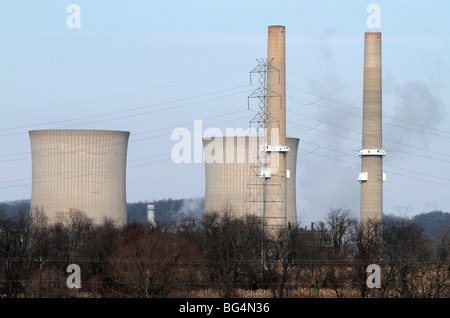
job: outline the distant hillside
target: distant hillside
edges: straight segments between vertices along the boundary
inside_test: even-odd
[[[433,211],[428,213],[424,213],[414,216],[411,221],[416,224],[423,228],[426,235],[431,236],[435,236],[441,230],[446,229],[450,229],[450,213],[445,213],[441,211]]]
[[[24,212],[24,213],[28,214],[30,209],[30,201],[32,200],[16,200],[14,201],[10,201],[0,202],[0,211],[4,211],[7,216],[11,216],[15,215],[20,212]]]
[[[438,211],[431,211],[433,212],[422,213],[411,218],[402,218],[397,216],[391,215],[383,215],[383,225],[388,226],[400,221],[403,221],[415,223],[423,229],[425,235],[432,237],[437,236],[438,232],[445,229],[450,230],[450,213],[446,212]]]
[[[147,215],[147,204],[155,204],[155,219],[157,223],[164,225],[170,225],[175,226],[175,224],[193,220],[197,221],[202,218],[204,206],[204,198],[192,199],[172,199],[167,199],[157,200],[150,202],[145,202],[127,203],[127,214],[129,222],[133,222],[146,223]],[[30,200],[18,200],[14,201],[0,202],[0,211],[4,211],[7,216],[13,216],[20,212],[29,213],[30,207]]]

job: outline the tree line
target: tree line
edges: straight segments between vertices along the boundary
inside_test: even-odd
[[[443,230],[433,238],[426,236],[418,225],[402,219],[388,224],[372,221],[362,224],[345,209],[331,209],[325,221],[316,225],[312,232],[298,227],[264,227],[261,219],[253,216],[239,217],[233,207],[225,205],[221,211],[208,211],[195,226],[174,227],[152,226],[137,222],[118,227],[106,218],[102,224],[95,224],[80,210],[71,210],[57,222],[49,224],[44,211],[36,209],[29,214],[21,212],[11,217],[0,211],[0,297],[239,297],[264,294],[273,297],[449,297],[450,271],[449,251],[450,247],[449,230]],[[68,288],[66,283],[69,274],[66,270],[69,264],[78,264],[81,270],[81,289]],[[367,284],[367,266],[376,263],[381,269],[381,288],[369,288]]]
[[[127,216],[128,222],[147,223],[147,204],[153,204],[155,208],[155,219],[157,223],[163,226],[173,226],[177,223],[181,223],[194,220],[196,221],[201,220],[204,207],[204,198],[197,198],[177,199],[167,198],[169,199],[164,199],[149,201],[129,202],[126,204]],[[9,216],[14,216],[20,213],[29,213],[31,200],[18,200],[14,201],[0,202],[0,211],[4,211],[5,214]]]
[[[204,198],[171,199],[171,198],[148,201],[128,202],[126,206],[128,222],[147,223],[147,204],[153,204],[155,207],[155,220],[160,226],[167,227],[194,221],[196,222],[201,221],[204,210]],[[396,214],[383,214],[383,221],[387,224],[398,222],[410,221],[420,226],[426,235],[433,237],[437,235],[441,229],[450,228],[450,213],[437,210],[421,213],[410,217],[407,212],[413,208],[409,207],[396,207]],[[27,211],[27,214],[30,210],[30,200],[17,200],[13,201],[8,201],[0,202],[0,211],[4,211],[9,216],[14,216],[21,212]]]

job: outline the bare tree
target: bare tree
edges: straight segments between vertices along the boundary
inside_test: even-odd
[[[198,241],[200,244],[200,249],[204,251],[205,270],[212,285],[217,288],[221,295],[225,297],[229,297],[234,296],[238,287],[253,284],[257,284],[257,272],[261,265],[261,255],[262,233],[260,220],[254,217],[239,218],[235,217],[235,211],[229,206],[225,206],[221,213],[210,212],[205,215],[202,224],[201,236]]]
[[[51,244],[48,252],[49,256],[64,259],[70,264],[75,262],[76,258],[83,258],[92,243],[90,239],[93,228],[93,221],[82,211],[74,209],[70,209],[67,213],[61,213],[56,223],[52,224],[49,228],[49,232]]]
[[[295,266],[295,251],[296,235],[291,233],[296,233],[296,229],[289,230],[287,227],[278,227],[269,232],[264,239],[264,243],[263,258],[264,262],[263,273],[263,283],[268,286],[271,291],[274,298],[281,298],[288,294],[292,284],[290,284],[292,276],[292,271]]]
[[[450,294],[449,290],[450,278],[450,262],[449,258],[450,244],[450,229],[444,229],[438,233],[432,242],[430,242],[432,252],[430,258],[425,262],[421,262],[420,267],[419,265],[416,281],[418,288],[420,297],[435,298],[443,297],[447,298]]]
[[[351,216],[350,210],[346,209],[334,209],[332,208],[327,215],[326,222],[327,228],[330,234],[332,242],[334,259],[343,259],[348,255],[349,251],[349,244],[351,240],[351,231],[357,222],[356,218]]]
[[[292,278],[298,291],[301,292],[303,288],[307,288],[309,297],[320,297],[320,292],[325,285],[328,268],[328,262],[331,246],[331,240],[328,232],[325,227],[325,223],[321,222],[316,230],[312,231],[297,229],[295,234],[295,243],[293,246],[295,253],[295,266],[293,270]]]
[[[87,289],[95,295],[99,294],[99,289],[104,280],[107,275],[107,270],[108,258],[118,249],[117,238],[121,230],[111,220],[105,219],[102,224],[94,226],[91,230],[86,233],[89,244],[84,247],[83,257],[90,261],[83,264],[83,273],[88,273],[83,278],[90,283],[88,284],[84,283],[84,290]]]
[[[109,257],[108,264],[108,275],[105,282],[101,287],[103,294],[107,296],[118,297],[160,297],[167,296],[181,287],[185,279],[183,268],[189,264],[190,257],[193,255],[191,246],[183,244],[179,238],[171,233],[165,232],[161,232],[156,229],[145,228],[137,224],[133,224],[128,226],[119,234],[117,250]]]
[[[421,291],[421,287],[418,283],[421,279],[421,274],[428,270],[426,268],[432,254],[430,240],[424,236],[421,228],[414,223],[400,222],[384,230],[384,241],[385,257],[388,264],[385,274],[385,278],[384,291],[387,295],[397,297],[416,297],[425,296]]]
[[[433,289],[431,296],[436,298],[441,297],[449,298],[450,294],[450,229],[446,228],[439,232],[436,238],[436,243],[434,256],[435,260],[433,271],[432,283]]]
[[[354,249],[353,256],[353,274],[352,272],[353,279],[352,283],[356,284],[358,288],[361,297],[365,297],[369,291],[373,292],[377,290],[368,289],[366,282],[367,276],[366,270],[368,265],[373,264],[380,264],[382,258],[383,250],[382,239],[383,241],[383,228],[382,221],[374,219],[370,219],[360,224],[356,223],[353,230],[352,239]]]
[[[349,260],[351,249],[351,235],[353,227],[357,224],[356,218],[352,217],[350,210],[341,208],[337,209],[330,209],[326,219],[326,228],[330,234],[332,246],[328,269],[326,279],[328,286],[334,290],[337,297],[343,297],[343,291],[347,288],[349,281]]]
[[[17,297],[23,294],[27,288],[29,281],[30,274],[35,264],[35,259],[42,249],[42,244],[44,240],[42,229],[39,225],[45,224],[45,219],[40,213],[30,217],[25,211],[21,211],[16,215],[11,218],[0,212],[0,272],[4,283],[0,284],[1,294],[2,292],[8,297]]]

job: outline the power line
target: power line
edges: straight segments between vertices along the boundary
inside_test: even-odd
[[[171,152],[166,152],[168,153],[163,153],[155,155],[129,160],[127,162],[131,162],[138,161],[151,158],[158,157],[171,154]],[[133,168],[162,162],[166,162],[172,159],[164,159],[156,161],[131,166],[127,166],[127,168]],[[247,116],[241,116],[241,117],[229,119],[229,120],[223,121],[216,123],[204,126],[207,127],[228,122],[233,122],[239,119],[247,118]],[[30,180],[33,178],[23,178],[21,179],[10,180],[4,181],[0,181],[0,183],[9,183],[28,180]],[[0,189],[13,188],[13,187],[30,186],[31,182],[26,184],[8,186],[0,187]],[[241,110],[243,111],[233,112],[219,116],[214,116],[208,119],[216,118],[218,117],[222,117],[225,115],[243,112],[247,112],[249,110]],[[134,141],[140,141],[158,137],[162,136],[166,136],[170,134],[164,134],[157,136],[152,136],[145,138]],[[81,172],[79,168],[78,170],[74,170],[64,173],[64,175]],[[90,173],[83,176],[95,175],[100,172],[92,172]],[[59,174],[54,174],[55,177],[62,176]],[[193,154],[199,154],[200,152],[193,152]],[[50,176],[45,176],[43,177],[47,178]],[[190,128],[189,131],[190,131],[194,128]],[[201,152],[201,154],[203,150],[201,147]],[[166,127],[161,129],[167,129]],[[61,178],[57,180],[62,180]]]
[[[421,181],[423,181],[436,184],[450,187],[450,184],[439,182],[421,178],[415,177],[414,176],[401,174],[397,172],[389,171],[385,170],[385,172],[395,175],[413,179]],[[329,156],[315,152],[311,152],[311,154],[323,157],[330,159],[334,161],[338,161],[349,164],[359,166],[361,165],[358,163],[352,162],[335,157],[331,156]],[[434,178],[438,178],[439,177],[431,176]]]
[[[362,134],[360,131],[345,127],[318,119],[312,116],[307,115],[303,114],[290,110],[288,111],[301,116],[332,126],[358,134]],[[407,144],[383,138],[383,141],[385,141],[405,146],[409,148],[412,148],[420,150],[424,152],[431,153],[448,157],[450,156],[449,154],[442,153],[430,150]],[[429,159],[443,162],[450,163],[450,160],[441,159],[410,152],[396,148],[395,151]],[[327,134],[328,134],[343,138],[357,142],[361,142],[361,140],[352,138],[345,136],[340,135],[330,132],[318,129],[313,129]],[[296,123],[290,122],[294,125],[299,125],[311,129],[313,128]]]
[[[317,102],[323,99],[339,104],[361,111],[363,110],[359,107],[358,107],[345,103],[319,95],[288,85],[285,86],[296,90],[301,91],[305,93],[310,94],[320,99],[314,102],[309,102],[300,98],[290,97],[291,98],[300,100],[308,103],[307,105],[316,105],[327,109],[346,114],[353,116],[362,118],[362,115],[358,114],[355,114],[323,105]],[[445,130],[434,128],[424,125],[404,120],[383,114],[383,117],[409,124],[414,125],[436,131],[445,133],[450,135],[450,132]],[[401,128],[413,130],[421,133],[430,134],[436,136],[450,139],[450,136],[444,136],[437,134],[408,127],[397,125],[393,123],[388,122],[384,122],[385,124],[390,125]]]
[[[228,72],[235,70],[246,68],[254,62],[249,62],[242,64],[225,68],[224,69],[206,73],[191,77],[174,81],[141,88],[137,88],[113,94],[85,99],[72,102],[58,104],[51,106],[40,107],[31,109],[7,113],[1,113],[1,115],[18,114],[23,114],[24,112],[41,111],[46,109],[65,108],[81,105],[85,105],[117,98],[118,97],[130,96],[164,88],[179,85],[209,78],[216,74],[220,74]]]
[[[0,128],[2,131],[10,130],[27,128],[31,127],[47,125],[86,119],[105,116],[122,113],[130,112],[142,109],[150,108],[179,102],[198,98],[234,90],[245,87],[249,87],[251,85],[247,84],[246,85],[242,85],[205,94],[170,101],[127,109],[119,111],[111,112],[88,116],[80,117],[79,118],[62,120],[43,123],[38,124],[4,128]],[[167,108],[151,111],[128,115],[102,120],[101,121],[106,121],[120,119],[128,117],[132,117],[150,113],[163,111],[192,105],[231,96],[241,94],[249,91],[248,90],[235,93],[224,95],[217,97],[175,106]],[[12,135],[23,134],[23,132],[18,133],[4,134],[0,136],[8,136]],[[86,124],[95,123],[100,121],[93,121],[95,122],[83,123],[81,124]],[[71,126],[63,126],[59,128],[69,127]]]
[[[177,128],[181,126],[191,124],[191,122],[184,122],[186,123],[181,123],[177,125],[170,126],[142,132],[134,133],[129,138],[133,138],[133,136],[145,134],[158,132],[164,130],[170,129]],[[230,115],[249,111],[246,108],[245,110],[241,110],[233,112],[230,112],[202,119],[200,120],[205,121]],[[159,135],[143,138],[139,139],[131,139],[129,143],[146,140],[163,136],[165,136],[168,134],[163,134]],[[32,158],[29,155],[28,157],[2,160],[0,162],[10,162],[22,160],[28,160]],[[5,156],[21,155],[24,154],[30,155],[30,151],[26,152],[12,154],[8,154],[0,155],[0,157]],[[216,124],[221,124],[235,120],[246,118],[247,117],[240,117],[230,120],[222,121]],[[59,149],[59,147],[48,148],[48,151],[55,150]],[[103,145],[99,145],[97,148],[103,147]],[[40,157],[39,155],[36,157]],[[83,145],[82,144],[77,145]],[[212,125],[207,125],[210,126]],[[68,153],[70,152],[65,152]]]
[[[430,115],[430,113],[422,113],[413,111],[409,108],[399,107],[394,105],[394,101],[389,99],[387,100],[391,103],[387,104],[393,107],[398,108],[404,111],[406,111],[410,113],[416,114],[422,117],[425,116],[444,121],[448,122],[448,120],[444,120],[441,115],[434,114]],[[348,87],[356,91],[361,92],[361,90],[347,84],[344,84],[339,81],[332,79],[328,78],[324,78],[328,81],[331,81],[339,84],[339,85]],[[311,79],[292,72],[289,72],[289,74],[294,75],[308,80],[312,80]],[[317,94],[304,90],[303,91],[303,92],[311,95],[318,96]],[[419,106],[409,103],[405,103],[405,105],[408,105],[412,107],[419,108]],[[356,94],[357,93],[351,93],[361,98],[363,98],[363,97],[360,93]],[[289,68],[293,67],[305,72],[304,70],[295,66],[290,65]],[[346,104],[342,104],[353,108],[358,108],[351,105]],[[382,99],[387,99],[384,95]],[[308,73],[315,74],[310,72],[306,71]],[[323,83],[326,85],[329,83]],[[332,101],[334,100],[330,99],[328,99]],[[317,80],[313,80],[311,81],[315,81]],[[319,82],[321,81],[316,81]]]
[[[424,173],[396,166],[391,165],[389,164],[383,163],[383,166],[389,167],[410,172],[421,175],[429,177],[446,181],[450,182],[450,179],[436,176],[429,174]],[[327,147],[318,145],[310,142],[308,142],[303,139],[302,138],[302,143],[306,143],[321,148],[344,155],[352,157],[354,157],[354,156],[344,152]]]

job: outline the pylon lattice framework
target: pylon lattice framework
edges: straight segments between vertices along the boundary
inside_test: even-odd
[[[258,86],[252,94],[248,96],[249,110],[250,108],[250,99],[258,99],[258,107],[256,115],[249,122],[251,131],[255,131],[257,135],[257,143],[256,158],[251,158],[250,169],[251,169],[249,179],[247,186],[247,194],[244,206],[248,215],[253,213],[263,218],[263,224],[266,224],[266,203],[271,202],[275,203],[279,210],[283,212],[277,215],[284,215],[284,222],[286,218],[285,199],[281,192],[281,184],[275,180],[271,179],[270,186],[279,187],[279,191],[272,191],[267,198],[268,190],[267,192],[268,180],[273,177],[267,165],[268,159],[266,148],[268,144],[267,128],[271,122],[279,122],[279,120],[273,117],[270,112],[270,102],[272,98],[281,98],[281,95],[273,91],[270,86],[269,73],[278,73],[279,78],[279,70],[272,65],[271,60],[265,59],[257,59],[258,64],[250,73],[250,82],[252,85],[252,78],[254,74],[258,74]]]

